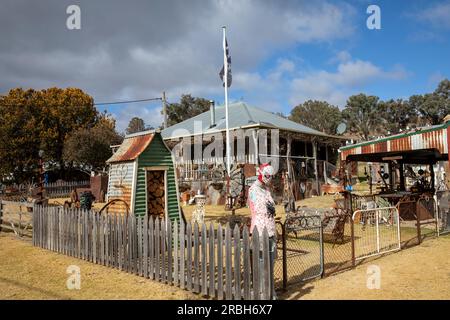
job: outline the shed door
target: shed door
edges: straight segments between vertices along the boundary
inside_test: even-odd
[[[147,197],[147,211],[149,215],[155,215],[164,218],[166,214],[166,205],[167,207],[166,198],[167,193],[166,186],[166,170],[147,170],[146,173]]]

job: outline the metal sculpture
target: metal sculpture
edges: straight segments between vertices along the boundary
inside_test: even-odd
[[[196,209],[193,211],[192,218],[192,223],[193,223],[197,222],[200,226],[200,224],[204,223],[205,210],[206,200],[207,199],[205,195],[197,195],[194,197],[196,205]]]

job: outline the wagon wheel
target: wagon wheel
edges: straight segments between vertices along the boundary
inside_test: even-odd
[[[213,170],[212,175],[211,175],[213,183],[216,183],[223,182],[224,174],[224,169],[220,166]]]
[[[230,179],[230,195],[234,198],[238,197],[240,194],[243,188],[242,181],[242,170],[239,168],[235,168],[231,170]]]
[[[118,202],[121,203],[125,204],[126,210],[126,215],[128,215],[130,210],[128,204],[124,200],[120,199],[115,199],[111,200],[100,209],[99,214],[101,214],[106,208],[106,212],[108,212],[107,208],[111,205]]]
[[[233,206],[235,206],[237,201],[241,207],[245,205],[245,191],[244,187],[245,183],[245,177],[243,173],[243,169],[238,167],[236,167],[231,170],[230,179],[230,196],[232,197],[233,201]]]

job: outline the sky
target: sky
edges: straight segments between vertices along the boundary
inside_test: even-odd
[[[223,64],[222,26],[227,26],[227,38],[232,61],[233,82],[229,90],[229,101],[241,100],[259,108],[288,115],[293,107],[309,99],[324,100],[343,109],[349,96],[360,93],[375,95],[382,99],[401,98],[433,91],[441,80],[450,76],[450,0],[446,1],[374,1],[356,0],[352,1],[200,0],[179,1],[51,0],[32,1],[14,0],[2,0],[0,10],[0,95],[16,87],[41,89],[51,87],[79,87],[94,98],[96,103],[160,97],[165,90],[168,102],[178,102],[182,93],[214,100],[221,105],[224,101],[223,86],[218,74]],[[123,132],[132,116],[142,117],[148,126],[158,126],[162,123],[161,102],[150,102],[99,106],[100,111],[107,110],[116,118],[118,129]],[[369,5],[377,5],[380,9],[380,29],[369,29],[366,22],[373,12],[367,13]],[[80,29],[67,29],[67,19],[71,21],[72,12],[65,12],[70,4],[80,7]]]

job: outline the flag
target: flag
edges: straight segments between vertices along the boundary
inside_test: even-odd
[[[224,50],[226,55],[227,63],[227,87],[230,87],[231,85],[232,80],[231,67],[231,57],[229,53],[229,50],[227,41],[225,38],[225,46]],[[225,85],[224,76],[225,70],[224,72],[225,66],[223,66],[219,74],[221,81],[222,79],[223,85],[224,87]]]

